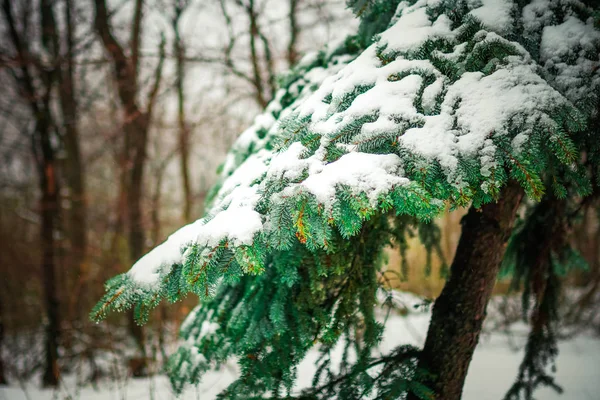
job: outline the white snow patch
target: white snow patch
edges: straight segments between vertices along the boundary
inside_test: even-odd
[[[213,247],[217,245],[224,239],[230,240],[232,246],[248,245],[252,244],[253,237],[262,227],[262,220],[261,215],[250,207],[231,207],[216,214],[214,218],[198,229],[196,242],[201,245],[206,246]]]
[[[335,196],[335,190],[338,185],[347,185],[356,193],[362,192],[367,193],[371,202],[375,203],[379,194],[390,189],[396,185],[403,185],[409,183],[408,179],[397,176],[400,165],[400,158],[394,154],[383,155],[360,153],[348,153],[336,161],[324,166],[321,172],[310,176],[302,182],[302,186],[315,196],[320,203],[330,206]]]
[[[292,181],[297,180],[301,175],[309,166],[310,160],[300,158],[308,150],[299,142],[293,142],[288,149],[274,156],[270,163],[268,170],[267,177],[271,179],[288,179]]]
[[[427,9],[422,5],[428,2],[420,1],[415,4],[402,10],[402,14],[395,24],[381,34],[381,39],[378,46],[385,46],[387,43],[386,53],[393,51],[404,52],[416,49],[427,40],[435,38],[452,38],[453,34],[450,29],[450,20],[446,15],[442,14],[432,23],[427,14]]]
[[[440,96],[444,88],[446,78],[441,77],[436,79],[433,83],[427,86],[424,90],[422,96],[422,106],[425,113],[429,113],[433,112],[438,96]]]
[[[553,13],[550,7],[550,0],[533,0],[522,9],[522,20],[526,32],[535,32],[543,26],[552,21]]]
[[[540,56],[543,61],[557,57],[559,58],[568,55],[578,55],[573,51],[580,48],[586,51],[595,51],[595,41],[600,40],[600,32],[595,29],[592,20],[585,23],[574,16],[569,16],[562,24],[549,26],[544,27],[543,33],[540,45]]]
[[[514,6],[513,2],[509,0],[476,0],[472,3],[480,3],[481,5],[470,12],[470,14],[479,20],[484,25],[499,33],[503,33],[510,30],[513,26],[513,22],[511,16],[511,12]]]
[[[563,102],[561,95],[536,74],[534,65],[515,63],[486,76],[479,72],[467,72],[454,84],[449,87],[442,105],[441,115],[425,116],[425,126],[409,129],[399,139],[402,144],[409,149],[430,159],[435,159],[451,173],[457,166],[457,155],[472,156],[481,150],[486,139],[495,134],[504,134],[504,128],[513,116],[522,115],[526,120],[525,129],[533,127],[539,120],[534,117],[539,115],[540,111]],[[452,130],[455,118],[459,130]],[[455,110],[455,105],[459,101],[459,106]]]
[[[559,25],[546,26],[543,30],[540,46],[540,62],[546,69],[555,70],[553,84],[567,95],[569,99],[575,102],[585,100],[589,93],[590,88],[600,85],[600,58],[596,50],[600,44],[600,32],[595,28],[591,19],[585,23],[574,16],[569,16],[564,22]]]

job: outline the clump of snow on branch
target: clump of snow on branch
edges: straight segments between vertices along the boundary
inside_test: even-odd
[[[399,176],[401,160],[397,155],[393,154],[382,155],[353,152],[345,155],[335,162],[324,165],[320,172],[312,174],[302,182],[302,187],[314,195],[319,203],[329,206],[335,197],[335,190],[338,185],[346,185],[357,193],[367,193],[372,203],[376,202],[378,195],[396,185],[402,185],[408,183],[409,179]]]

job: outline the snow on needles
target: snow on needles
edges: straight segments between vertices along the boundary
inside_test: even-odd
[[[490,61],[493,65],[486,72],[465,72],[465,44],[457,40],[461,27],[452,30],[448,16],[428,12],[428,5],[439,6],[440,0],[421,0],[412,5],[402,1],[390,27],[375,38],[375,42],[354,59],[348,56],[334,56],[326,67],[315,67],[304,73],[285,90],[280,89],[264,114],[256,118],[254,125],[245,131],[234,145],[225,163],[220,188],[206,217],[182,228],[137,262],[128,273],[135,283],[153,286],[173,264],[183,262],[185,245],[215,246],[227,238],[232,246],[251,245],[258,232],[277,228],[269,222],[269,211],[257,211],[257,204],[271,204],[282,199],[278,194],[292,195],[309,192],[326,208],[334,206],[337,188],[343,185],[356,194],[365,194],[375,206],[378,196],[411,181],[404,174],[402,154],[405,150],[429,162],[438,161],[449,181],[459,189],[463,184],[457,166],[460,158],[476,159],[481,167],[481,176],[488,176],[497,160],[493,136],[506,135],[517,120],[521,130],[513,142],[516,150],[526,143],[529,132],[541,121],[549,121],[547,112],[577,98],[581,93],[575,92],[566,99],[561,93],[564,86],[575,86],[575,91],[584,90],[578,74],[598,65],[584,57],[600,38],[588,22],[570,16],[556,26],[534,25],[526,16],[539,14],[536,7],[523,8],[523,25],[542,30],[540,54],[547,70],[550,62],[559,70],[557,81],[551,85],[539,75],[541,68],[523,47],[501,36],[514,25],[515,4],[509,0],[470,1],[471,16],[479,20],[485,28],[475,35],[473,53],[493,42],[512,47],[514,55]],[[451,78],[426,59],[419,59],[417,50],[431,40],[445,41],[451,50],[446,53],[436,50],[435,57],[458,65],[458,76]],[[381,138],[398,150],[397,154],[370,154],[360,145]],[[317,146],[303,146],[295,135],[302,130],[312,135]],[[580,63],[563,64],[570,48],[576,48],[574,56]],[[287,137],[289,143],[278,148],[274,145],[280,137]],[[281,105],[288,94],[295,99],[291,104]],[[333,148],[342,153],[333,158],[329,152]],[[314,57],[303,60],[305,64],[313,62]],[[280,187],[279,193],[273,193],[271,189]]]
[[[585,23],[574,16],[569,16],[562,24],[544,27],[540,45],[540,61],[545,68],[554,70],[556,75],[553,84],[567,95],[569,99],[575,102],[584,101],[591,88],[583,83],[591,80],[596,87],[600,86],[600,64],[597,49],[600,42],[600,32],[595,29],[591,20]]]
[[[311,175],[302,182],[302,186],[315,196],[318,202],[330,206],[335,196],[335,190],[338,185],[344,185],[349,187],[356,193],[366,193],[372,203],[376,203],[378,195],[389,190],[396,185],[408,184],[409,180],[399,176],[401,160],[396,154],[381,155],[352,152],[343,156],[335,162],[327,164],[323,167],[322,171]]]
[[[513,25],[511,14],[514,5],[512,1],[508,0],[484,0],[480,1],[481,5],[469,13],[482,22],[484,26],[492,28],[495,31],[501,33],[508,31]],[[474,1],[475,4],[478,1]]]
[[[412,151],[428,158],[435,159],[451,174],[458,164],[458,156],[472,156],[483,150],[486,139],[493,134],[503,134],[508,120],[518,115],[522,116],[527,120],[525,126],[533,127],[537,123],[540,116],[539,110],[564,102],[562,96],[535,73],[535,66],[530,64],[521,64],[516,60],[515,64],[498,70],[491,75],[485,76],[479,72],[465,72],[459,80],[449,87],[439,115],[425,116],[424,126],[409,129],[399,138],[401,143]],[[453,109],[456,102],[460,100],[460,107]],[[458,129],[452,127],[457,124]]]

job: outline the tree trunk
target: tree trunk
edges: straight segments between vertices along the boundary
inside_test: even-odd
[[[190,222],[191,218],[193,200],[189,168],[190,142],[189,138],[190,132],[186,122],[185,111],[185,94],[184,89],[185,67],[185,48],[180,34],[178,25],[180,17],[185,8],[178,3],[175,5],[175,16],[172,21],[172,25],[175,37],[174,40],[174,48],[176,59],[176,87],[178,102],[178,118],[179,138],[180,164],[183,188],[184,200],[183,220],[186,224]]]
[[[133,155],[131,158],[132,164],[129,171],[128,190],[126,197],[127,207],[126,207],[129,231],[129,254],[131,262],[135,262],[141,258],[144,253],[145,247],[145,235],[142,210],[143,188],[143,177],[145,168],[146,152],[146,147],[148,132],[148,122],[146,114],[141,114],[130,123],[125,125],[125,130],[127,134],[132,140]],[[141,353],[140,368],[133,374],[136,376],[145,376],[147,368],[146,353],[145,347],[146,343],[144,328],[136,322],[132,311],[129,315],[129,325],[130,331],[135,339]]]
[[[0,298],[0,385],[7,385],[8,383],[7,379],[6,378],[4,366],[4,361],[2,357],[2,351],[4,338],[4,334],[3,311],[3,306]]]
[[[143,255],[145,246],[145,239],[142,208],[143,190],[143,183],[147,148],[148,127],[148,123],[146,114],[140,114],[132,123],[125,126],[125,130],[133,141],[129,152],[133,153],[129,173],[129,181],[127,197],[127,208],[129,228],[129,245],[131,262],[135,262]]]
[[[250,55],[253,74],[253,82],[255,89],[256,100],[262,109],[264,109],[270,100],[266,98],[262,71],[260,64],[256,41],[259,36],[259,32],[257,19],[258,17],[254,5],[254,0],[250,0],[246,7],[246,11],[248,15],[250,24],[249,31],[249,41]]]
[[[460,400],[468,368],[478,341],[486,310],[505,251],[507,241],[511,233],[517,210],[523,196],[523,191],[516,183],[512,182],[502,190],[498,202],[484,205],[478,210],[472,207],[462,221],[462,233],[450,271],[450,276],[441,294],[435,302],[425,344],[418,366],[433,374],[432,379],[426,383],[435,393],[434,400]],[[411,395],[410,400],[417,398]]]
[[[73,7],[72,0],[66,0],[64,12],[65,12],[67,53],[64,57],[64,63],[61,67],[59,96],[64,125],[64,142],[67,155],[65,166],[65,178],[70,191],[71,205],[69,215],[68,235],[71,246],[69,254],[68,272],[78,275],[73,290],[69,307],[69,319],[77,318],[75,309],[86,305],[79,301],[81,294],[85,289],[85,283],[88,275],[86,258],[87,248],[87,210],[84,178],[85,174],[81,154],[77,112],[77,103],[75,97],[74,32],[72,11]]]
[[[43,377],[43,386],[57,386],[59,382],[58,353],[58,347],[60,332],[59,304],[57,293],[55,263],[55,243],[54,238],[55,224],[59,210],[57,179],[53,152],[49,138],[49,126],[45,124],[46,119],[42,115],[38,130],[40,137],[40,145],[42,152],[42,159],[40,163],[40,189],[43,195],[40,202],[41,214],[41,228],[43,281],[46,304],[46,313],[48,320],[45,348],[45,371]]]
[[[298,24],[297,18],[298,10],[299,0],[290,0],[289,3],[290,10],[289,17],[289,23],[290,39],[288,43],[287,53],[286,57],[288,62],[288,66],[290,69],[294,67],[298,61],[299,55],[297,48],[297,43],[300,30]]]

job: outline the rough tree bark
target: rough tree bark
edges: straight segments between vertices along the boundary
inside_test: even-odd
[[[462,221],[462,233],[450,271],[450,276],[442,292],[435,302],[425,345],[418,365],[433,374],[433,378],[426,383],[435,391],[435,400],[460,400],[468,368],[478,341],[488,302],[490,298],[515,218],[517,209],[523,197],[523,191],[518,184],[511,182],[503,189],[497,202],[484,205],[478,210],[472,207]],[[408,399],[416,400],[416,396],[412,395]]]

